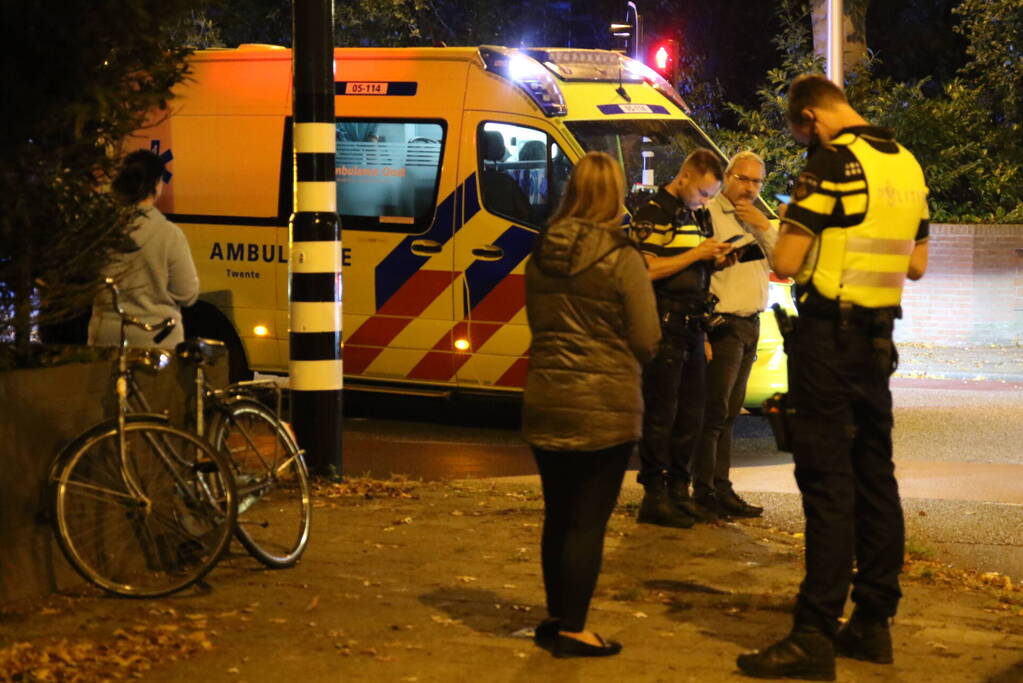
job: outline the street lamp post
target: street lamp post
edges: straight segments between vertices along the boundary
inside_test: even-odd
[[[642,59],[641,37],[642,33],[642,20],[634,2],[628,1],[626,5],[626,23],[612,23],[609,28],[613,37],[625,39],[627,48],[624,52],[635,59]]]
[[[642,49],[641,45],[642,37],[642,21],[635,3],[631,1],[626,3],[627,11],[627,22],[631,14],[632,22],[633,34],[630,46],[631,53],[633,58],[639,60],[642,58]]]
[[[844,28],[843,5],[842,0],[827,0],[827,39],[826,62],[826,77],[840,87],[844,87]]]

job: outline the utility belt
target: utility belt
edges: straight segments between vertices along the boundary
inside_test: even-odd
[[[792,352],[792,339],[802,319],[822,320],[833,324],[835,347],[840,350],[847,348],[850,336],[869,337],[871,346],[872,365],[878,381],[886,381],[898,368],[898,354],[892,339],[895,319],[901,318],[901,306],[867,308],[845,301],[827,299],[812,289],[799,304],[799,316],[790,316],[778,303],[772,306],[787,355]],[[763,403],[763,411],[773,432],[778,450],[791,452],[795,424],[792,419],[796,414],[796,409],[789,405],[786,394],[776,393]]]
[[[886,335],[890,338],[894,325],[894,321],[902,317],[901,306],[870,308],[857,305],[847,301],[827,299],[814,289],[810,289],[805,299],[798,304],[799,315],[832,320],[837,323],[837,332],[844,334],[851,332],[866,332],[873,336]]]
[[[657,307],[663,330],[667,333],[678,331],[697,329],[703,329],[719,298],[708,292],[703,299],[691,298],[675,298],[659,294],[656,297]]]
[[[892,339],[895,321],[902,316],[901,306],[870,308],[857,305],[847,301],[827,299],[811,287],[798,305],[799,317],[811,318],[833,322],[835,345],[838,350],[846,349],[851,336],[870,337],[876,369],[881,376],[888,377],[898,368],[898,355]],[[780,329],[786,341],[786,352],[788,352],[788,338],[794,325],[798,328],[798,318],[785,320],[789,334],[782,326],[782,316],[776,308]]]

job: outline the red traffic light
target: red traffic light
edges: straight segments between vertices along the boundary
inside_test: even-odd
[[[668,69],[670,58],[669,54],[665,45],[661,44],[657,48],[654,55],[654,65],[657,70],[663,73]]]
[[[675,76],[678,65],[678,42],[670,38],[653,42],[647,53],[646,64],[674,84]]]

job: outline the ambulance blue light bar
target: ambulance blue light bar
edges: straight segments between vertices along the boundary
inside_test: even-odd
[[[486,70],[513,82],[527,94],[547,116],[563,116],[567,114],[567,107],[562,93],[554,78],[546,68],[530,56],[520,51],[506,48],[488,46],[479,48],[479,53]]]

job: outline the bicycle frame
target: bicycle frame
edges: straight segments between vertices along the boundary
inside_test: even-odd
[[[152,413],[128,363],[129,350],[127,332],[128,326],[136,326],[148,332],[157,332],[157,341],[177,323],[172,317],[155,324],[147,324],[125,313],[119,304],[119,291],[114,281],[108,277],[104,282],[111,291],[114,309],[120,316],[120,335],[115,382],[115,393],[117,397],[117,437],[120,473],[130,494],[147,506],[151,504],[131,469],[127,443],[127,415],[132,412]],[[172,458],[182,463],[181,457],[168,455],[168,451],[174,451],[166,443],[158,444],[152,437],[146,436],[148,444],[168,466],[168,471],[190,505],[202,505],[203,501],[192,492],[188,482],[181,478],[176,469],[170,466]],[[134,396],[142,410],[138,410],[129,403]],[[208,489],[206,493],[214,502],[219,499]],[[157,367],[161,370],[164,366],[161,362]],[[160,358],[166,357],[160,352]]]
[[[221,389],[216,389],[208,382],[206,373],[201,363],[195,362],[193,383],[194,393],[192,409],[194,413],[194,433],[201,438],[207,439],[207,406],[212,403],[215,408],[225,412],[232,398],[243,398],[259,402],[254,390],[262,389],[271,390],[275,393],[275,415],[280,416],[283,402],[281,388],[273,380],[257,380],[233,383]],[[126,404],[129,410],[145,413],[153,412],[130,366],[127,363],[123,369],[126,387]],[[243,428],[242,433],[253,453],[259,458],[263,466],[276,480],[277,472],[265,458],[248,433]],[[237,493],[240,497],[261,490],[259,486],[248,488],[239,488]],[[287,459],[278,466],[283,469],[291,465],[293,459]],[[144,362],[148,365],[156,365],[150,358]],[[294,442],[294,435],[288,428],[290,437]]]

